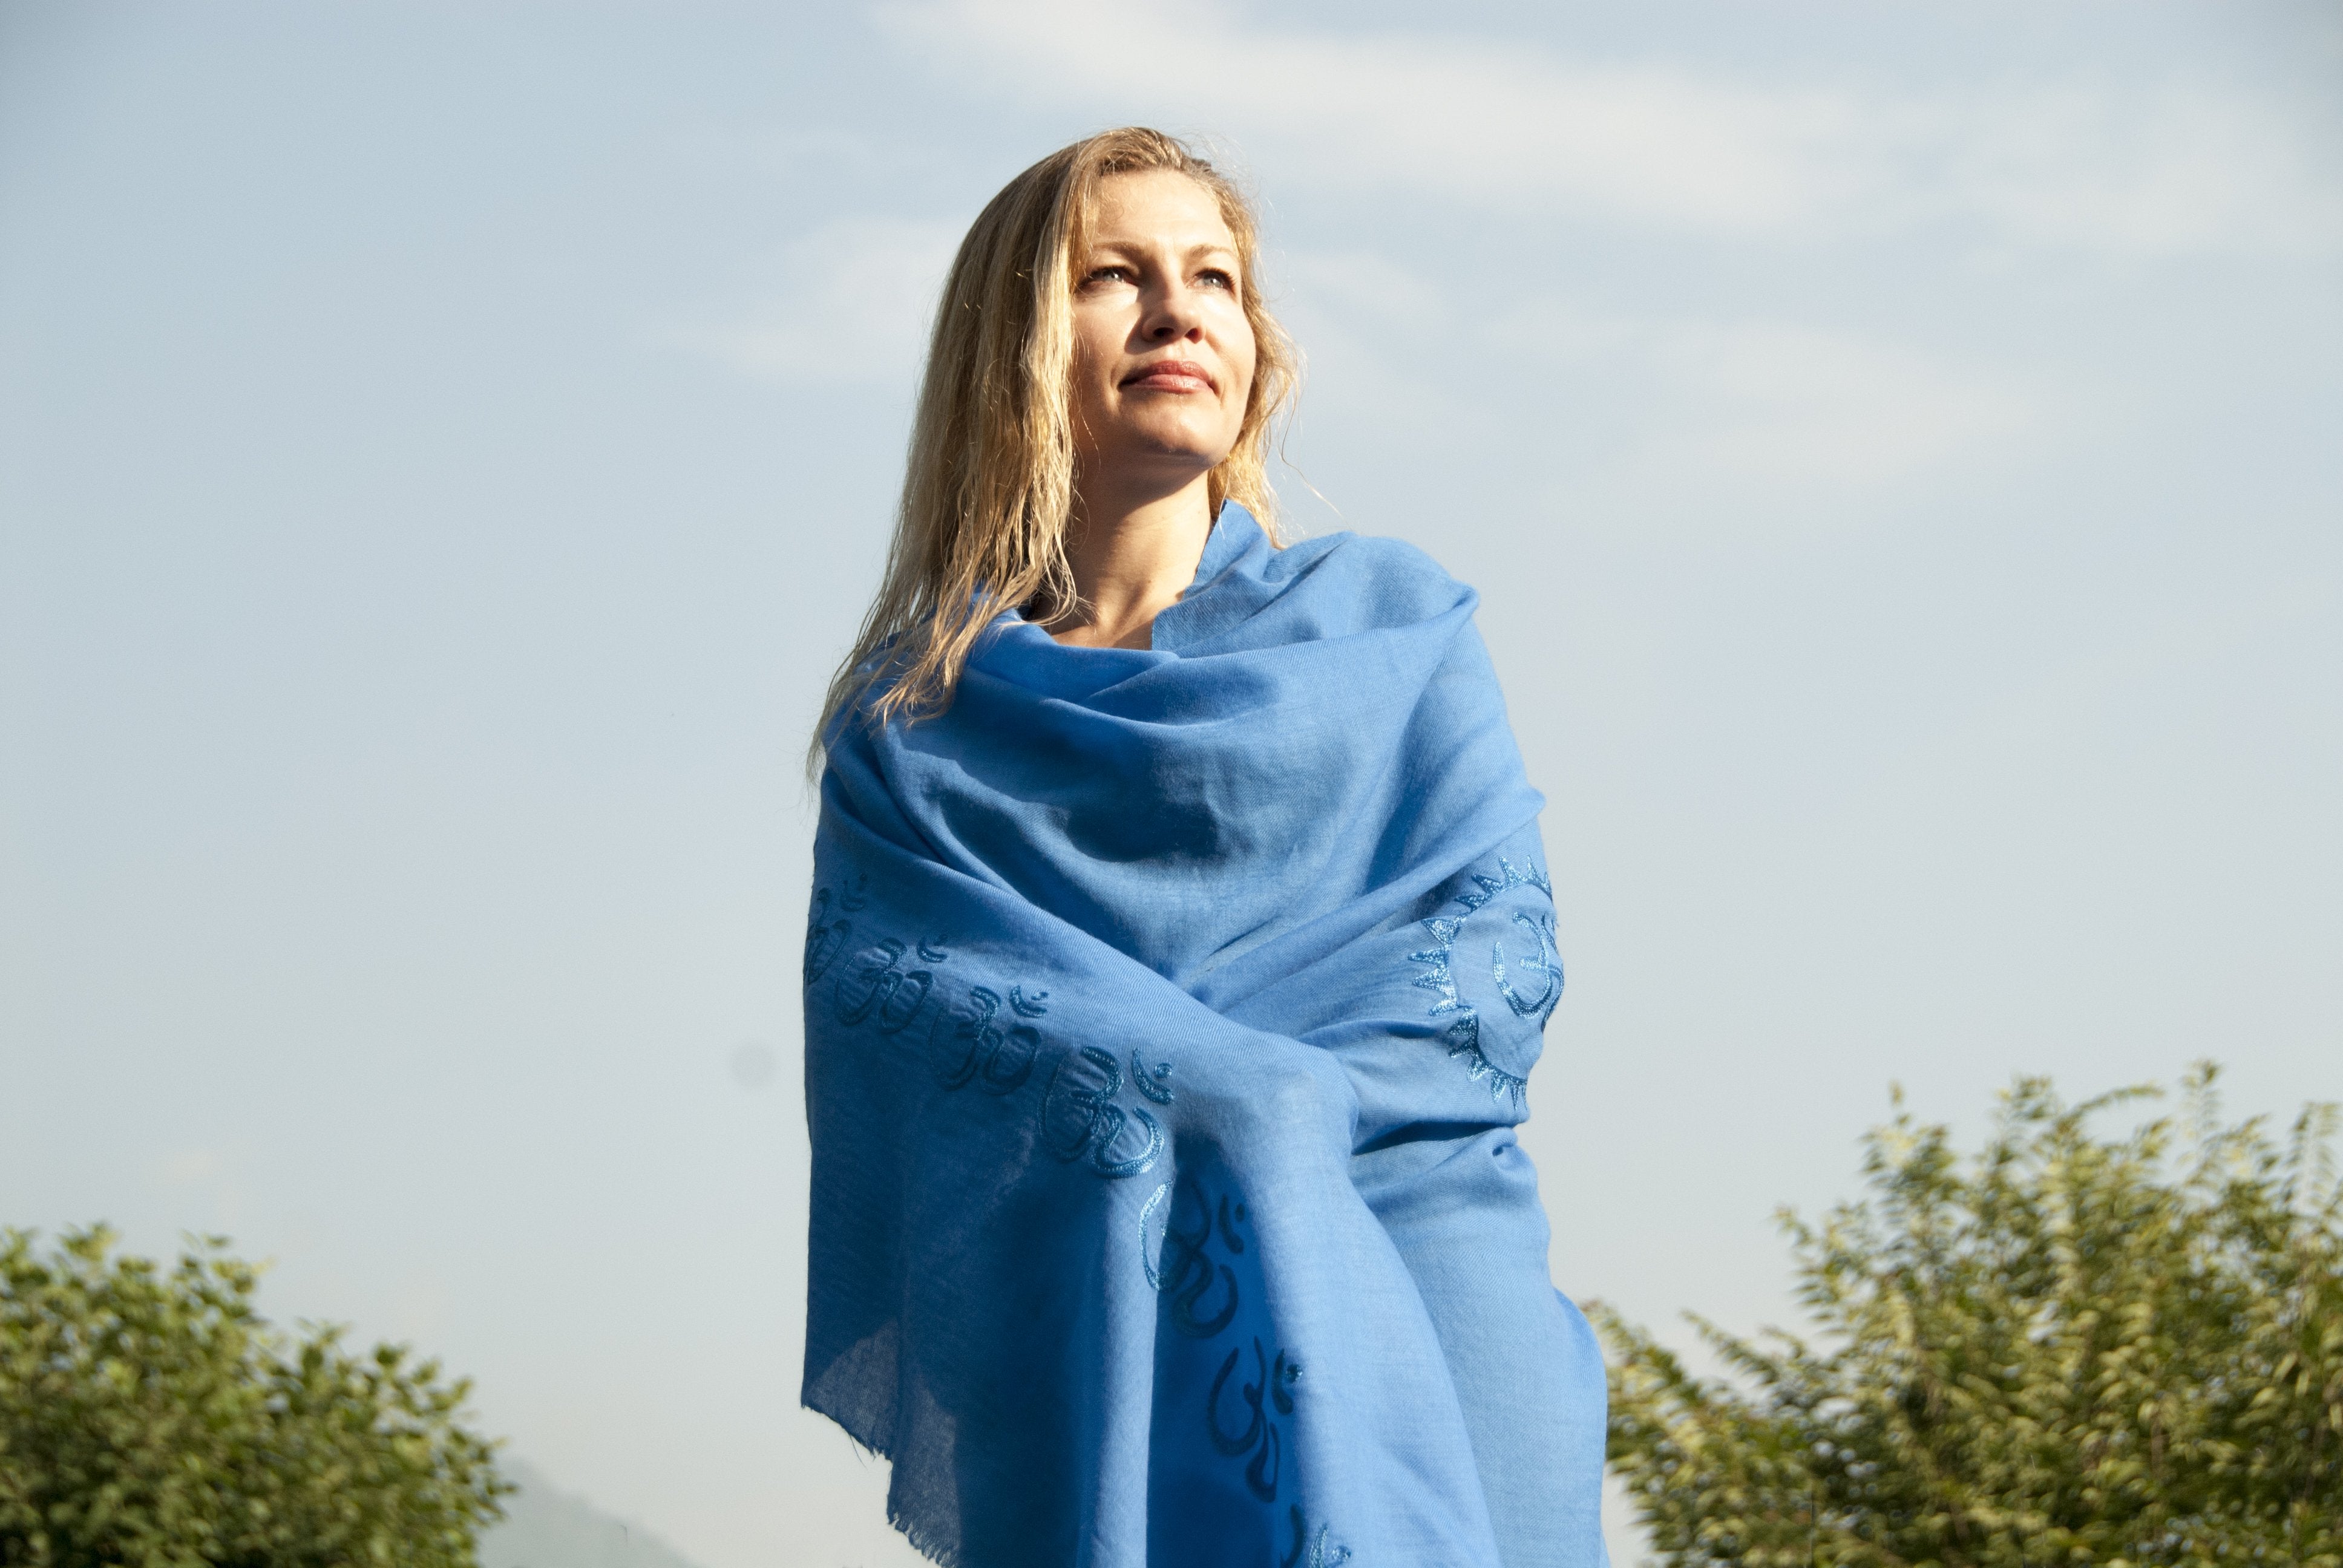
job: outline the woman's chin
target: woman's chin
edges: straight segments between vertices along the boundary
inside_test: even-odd
[[[1186,470],[1201,476],[1225,458],[1233,443],[1220,431],[1200,431],[1182,425],[1148,424],[1132,426],[1117,434],[1120,438],[1101,444],[1096,458],[1104,468],[1118,468],[1127,466],[1153,472]]]

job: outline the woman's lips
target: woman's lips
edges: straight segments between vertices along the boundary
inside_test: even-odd
[[[1202,367],[1187,361],[1175,360],[1160,362],[1143,367],[1124,378],[1121,384],[1125,388],[1159,390],[1178,392],[1217,391],[1216,382]]]

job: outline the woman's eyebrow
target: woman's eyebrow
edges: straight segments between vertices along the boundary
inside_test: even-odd
[[[1090,240],[1084,248],[1091,252],[1115,251],[1130,255],[1142,254],[1154,248],[1151,241],[1135,237],[1097,237]],[[1218,241],[1203,241],[1190,246],[1182,255],[1184,260],[1192,261],[1215,254],[1236,258],[1241,254],[1233,245]]]

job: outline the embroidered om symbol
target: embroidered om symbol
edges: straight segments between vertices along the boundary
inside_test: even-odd
[[[1551,906],[1552,882],[1533,862],[1525,869],[1500,857],[1497,876],[1472,874],[1473,888],[1454,897],[1463,914],[1431,917],[1419,923],[1431,934],[1431,945],[1407,955],[1409,961],[1428,969],[1410,983],[1433,991],[1437,999],[1426,1011],[1433,1020],[1446,1019],[1440,1036],[1450,1056],[1460,1060],[1470,1079],[1485,1081],[1493,1099],[1523,1103],[1527,1080],[1520,1073],[1507,1070],[1493,1060],[1483,1038],[1482,1015],[1463,992],[1456,944],[1473,915],[1497,898],[1521,887],[1535,890]],[[1515,909],[1510,919],[1532,939],[1530,955],[1514,966],[1514,974],[1537,977],[1534,995],[1516,988],[1508,975],[1503,941],[1493,943],[1490,960],[1493,982],[1500,999],[1515,1017],[1535,1020],[1541,1030],[1561,997],[1564,971],[1554,944],[1555,922],[1552,915]]]
[[[1241,1301],[1234,1274],[1226,1263],[1215,1264],[1206,1251],[1214,1234],[1214,1211],[1193,1176],[1184,1174],[1156,1191],[1141,1214],[1142,1261],[1150,1282],[1166,1300],[1168,1318],[1175,1331],[1189,1338],[1210,1339],[1223,1332],[1234,1319]],[[1232,1222],[1247,1220],[1245,1205],[1222,1195],[1218,1214],[1222,1246],[1232,1254],[1244,1252],[1247,1245]],[[1162,1266],[1159,1272],[1154,1261],[1157,1249],[1148,1245],[1150,1218],[1168,1196],[1172,1200],[1163,1218]],[[1216,1282],[1216,1271],[1223,1300],[1216,1311],[1206,1316],[1199,1310]],[[1193,1214],[1192,1223],[1182,1223],[1182,1212]]]
[[[930,1051],[938,1081],[948,1089],[960,1089],[973,1081],[993,1095],[1006,1095],[1026,1081],[1041,1044],[1041,1034],[1030,1024],[995,1021],[1004,999],[988,988],[972,987],[966,1014],[941,1013],[931,1029]],[[1011,988],[1011,1019],[1041,1017],[1048,1010],[1039,998],[1028,1000],[1018,987]]]
[[[809,988],[825,973],[851,940],[852,921],[845,916],[860,910],[867,901],[862,894],[868,879],[859,874],[846,890],[836,898],[835,908],[841,913],[832,920],[833,890],[824,887],[816,891],[806,939],[803,970],[804,982]]]
[[[1542,1025],[1558,1002],[1563,987],[1563,970],[1554,944],[1555,922],[1553,917],[1518,910],[1512,915],[1513,923],[1529,932],[1533,948],[1529,956],[1522,960],[1518,968],[1542,979],[1542,990],[1534,997],[1522,996],[1507,980],[1503,945],[1500,942],[1493,946],[1492,963],[1496,990],[1517,1017],[1536,1017]]]
[[[1232,1434],[1223,1429],[1221,1415],[1223,1389],[1240,1363],[1241,1351],[1232,1347],[1212,1384],[1205,1412],[1208,1434],[1216,1450],[1225,1456],[1234,1457],[1252,1452],[1245,1472],[1246,1485],[1264,1503],[1275,1500],[1282,1467],[1282,1435],[1278,1423],[1263,1407],[1264,1391],[1276,1415],[1291,1416],[1295,1409],[1290,1388],[1301,1378],[1301,1366],[1280,1349],[1272,1367],[1265,1360],[1261,1340],[1254,1336],[1251,1344],[1255,1364],[1254,1381],[1240,1385],[1240,1400],[1251,1412],[1250,1422],[1242,1431]]]
[[[1212,1341],[1230,1328],[1240,1310],[1240,1282],[1229,1263],[1215,1261],[1214,1247],[1234,1260],[1255,1249],[1247,1206],[1232,1191],[1212,1197],[1197,1176],[1184,1171],[1160,1185],[1140,1211],[1142,1263],[1161,1301],[1161,1321],[1185,1337]],[[1202,1413],[1208,1440],[1217,1452],[1230,1459],[1244,1458],[1243,1482],[1263,1504],[1276,1502],[1283,1480],[1284,1433],[1293,1429],[1302,1364],[1284,1347],[1271,1354],[1259,1333],[1244,1333],[1229,1348],[1209,1386]],[[1313,1533],[1298,1505],[1290,1511],[1294,1546],[1281,1559],[1281,1568],[1331,1568],[1350,1559],[1349,1550],[1330,1543],[1331,1528],[1321,1524]],[[1218,1308],[1206,1313],[1202,1303],[1217,1288]],[[1242,1371],[1248,1349],[1253,1362],[1249,1376]]]
[[[1153,1167],[1166,1142],[1161,1124],[1142,1107],[1127,1111],[1111,1102],[1121,1087],[1121,1070],[1113,1054],[1093,1046],[1084,1046],[1061,1059],[1052,1073],[1041,1110],[1041,1137],[1045,1147],[1061,1161],[1073,1161],[1088,1154],[1092,1167],[1101,1176],[1118,1179],[1135,1176]],[[1145,1131],[1147,1142],[1141,1153],[1118,1161],[1111,1151],[1127,1121],[1134,1119]]]
[[[882,938],[864,951],[840,975],[833,987],[833,999],[840,1022],[852,1026],[875,1014],[880,1032],[892,1035],[904,1028],[917,1016],[933,985],[934,974],[926,968],[904,972],[899,967],[909,950],[904,942],[893,938]],[[950,955],[922,940],[918,947],[918,957],[925,963],[942,963]]]

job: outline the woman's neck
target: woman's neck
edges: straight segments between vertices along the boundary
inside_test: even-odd
[[[1083,498],[1067,541],[1068,558],[1081,602],[1070,618],[1050,628],[1057,640],[1067,645],[1106,648],[1148,648],[1154,618],[1181,598],[1193,579],[1212,521],[1207,475],[1198,474],[1191,483],[1170,494],[1118,499]]]

